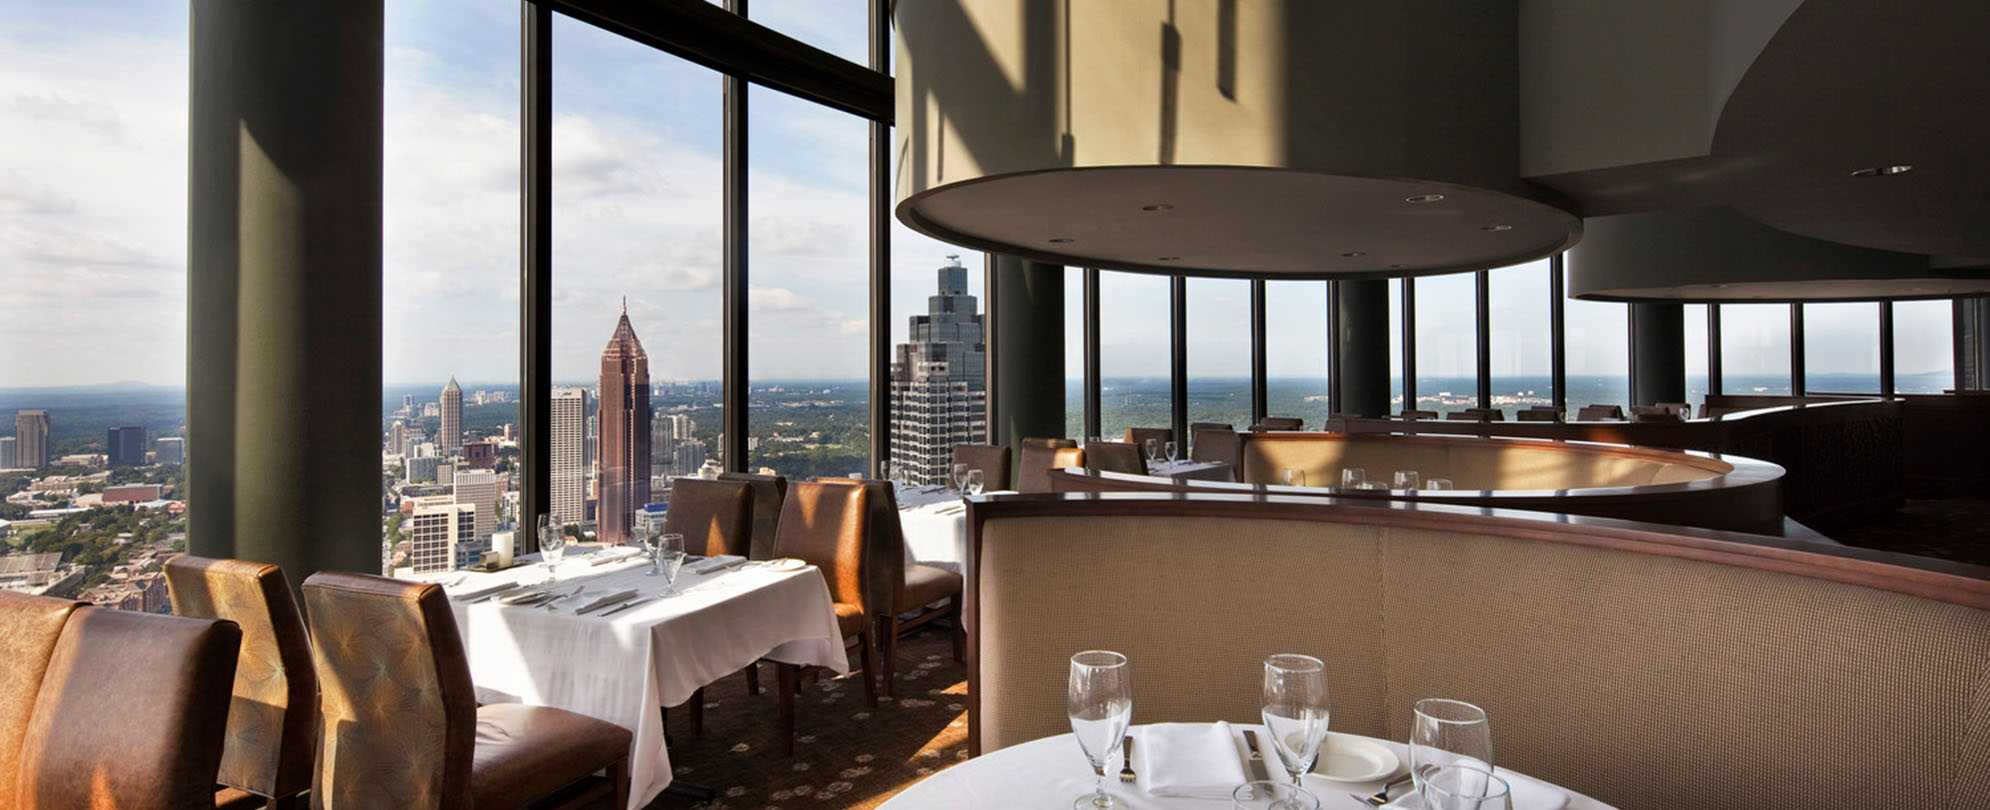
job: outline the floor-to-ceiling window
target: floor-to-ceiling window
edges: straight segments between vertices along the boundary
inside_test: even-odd
[[[1692,414],[1701,414],[1708,390],[1709,358],[1707,345],[1709,337],[1708,304],[1685,304],[1683,308],[1683,340],[1686,401],[1692,408]]]
[[[1955,375],[1953,337],[1953,301],[1944,299],[1925,301],[1903,301],[1894,303],[1895,393],[1912,394],[1938,394],[1955,388]]]
[[[1170,329],[1170,278],[1146,273],[1102,272],[1100,286],[1101,436],[1109,439],[1122,436],[1126,427],[1166,427],[1171,424]]]
[[[1879,322],[1880,305],[1870,302],[1854,303],[1803,303],[1805,378],[1806,392],[1872,394],[1880,393]]]
[[[1267,415],[1278,417],[1299,417],[1310,425],[1318,426],[1327,415],[1327,379],[1330,345],[1327,314],[1327,283],[1319,281],[1266,281],[1266,325]]]
[[[1087,438],[1084,431],[1085,359],[1086,348],[1084,286],[1086,270],[1076,267],[1067,267],[1064,274],[1064,339],[1065,409],[1066,437]]]
[[[1403,289],[1414,283],[1413,279],[1405,278],[1387,284],[1389,321],[1388,348],[1390,359],[1391,401],[1391,413],[1399,413],[1413,407],[1406,399],[1404,364],[1403,315]]]
[[[1417,409],[1446,413],[1479,407],[1478,398],[1476,273],[1457,273],[1415,278],[1415,360]]]
[[[19,521],[0,542],[0,554],[34,553],[11,561],[37,590],[113,607],[164,611],[167,593],[155,569],[121,583],[105,581],[113,565],[184,550],[186,516],[162,502],[185,499],[181,459],[200,450],[185,445],[188,17],[184,4],[43,3],[6,1],[0,10],[0,128],[7,146],[0,155],[0,329],[0,520]]]
[[[1721,304],[1722,394],[1741,395],[1791,395],[1791,334],[1790,307],[1786,304]]]
[[[1250,282],[1244,280],[1191,278],[1187,280],[1187,412],[1189,421],[1248,425],[1251,421],[1251,355]]]
[[[1510,420],[1516,412],[1532,406],[1552,404],[1551,289],[1551,267],[1547,259],[1493,270],[1488,273],[1489,359],[1490,406],[1502,410]]]
[[[1571,418],[1579,415],[1580,408],[1591,405],[1617,405],[1629,414],[1629,345],[1628,306],[1622,303],[1600,302],[1568,298],[1564,303],[1565,330],[1564,345],[1568,391],[1566,407]]]

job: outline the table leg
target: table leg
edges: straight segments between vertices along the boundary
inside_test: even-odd
[[[789,757],[793,755],[795,731],[795,694],[798,687],[798,669],[796,665],[783,662],[775,662],[777,667],[780,714],[780,728],[783,756]]]

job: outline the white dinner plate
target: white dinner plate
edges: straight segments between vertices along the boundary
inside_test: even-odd
[[[1316,761],[1313,773],[1333,781],[1348,782],[1371,782],[1385,779],[1396,772],[1400,764],[1396,755],[1384,745],[1356,736],[1329,732]]]
[[[807,563],[801,560],[793,558],[781,558],[768,561],[768,567],[775,571],[797,571],[806,567]]]

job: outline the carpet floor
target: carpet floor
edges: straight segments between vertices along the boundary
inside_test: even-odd
[[[953,660],[949,636],[944,628],[925,628],[899,641],[896,700],[880,696],[877,708],[866,707],[862,682],[857,675],[805,684],[797,702],[795,755],[781,756],[775,668],[762,665],[760,695],[748,694],[743,674],[731,676],[706,688],[703,735],[692,737],[689,712],[681,706],[669,712],[670,755],[676,780],[715,789],[717,797],[706,803],[664,794],[649,805],[650,810],[791,810],[795,808],[873,808],[915,781],[966,758],[966,668]]]
[[[1826,534],[1847,545],[1898,552],[1980,565],[1990,565],[1990,498],[1947,498],[1943,499],[1909,499],[1902,508],[1892,513],[1834,529]]]

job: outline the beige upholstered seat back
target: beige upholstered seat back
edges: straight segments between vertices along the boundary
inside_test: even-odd
[[[1280,483],[1283,468],[1304,470],[1308,486],[1339,486],[1343,468],[1363,467],[1369,481],[1389,482],[1395,470],[1416,470],[1426,479],[1440,477],[1451,479],[1456,490],[1559,490],[1687,482],[1719,476],[1724,463],[1709,461],[1704,467],[1606,451],[1586,452],[1546,445],[1536,449],[1523,443],[1401,439],[1384,437],[1340,438],[1258,436],[1243,445],[1243,467],[1246,483]]]
[[[983,528],[974,607],[979,696],[976,728],[983,752],[1067,730],[1062,697],[1069,654],[1104,647],[1129,654],[1134,671],[1134,721],[1255,720],[1263,655],[1303,651],[1328,662],[1334,729],[1405,740],[1414,700],[1439,695],[1479,703],[1491,713],[1499,762],[1622,807],[1990,807],[1990,611],[1841,582],[1738,565],[1525,536],[1526,521],[1476,519],[1478,530],[1419,528],[1360,507],[1317,508],[1332,521],[1188,515],[1197,505],[1141,504],[1176,513],[1105,517],[989,514]]]

